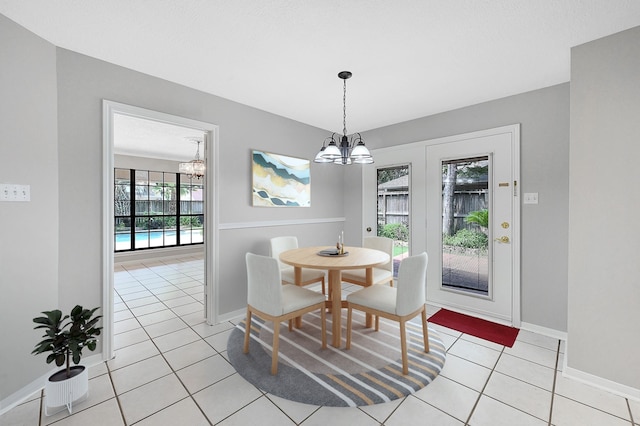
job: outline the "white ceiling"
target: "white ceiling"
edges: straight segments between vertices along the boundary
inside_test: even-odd
[[[56,45],[331,131],[342,131],[342,82],[336,74],[343,69],[354,72],[347,84],[347,129],[350,134],[569,81],[571,47],[640,25],[640,1],[636,0],[199,0],[162,1],[153,0],[0,0],[1,13]]]

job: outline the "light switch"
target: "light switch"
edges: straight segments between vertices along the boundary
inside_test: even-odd
[[[524,198],[523,203],[526,204],[538,204],[538,193],[524,193]]]
[[[30,201],[30,185],[6,184],[0,184],[0,201],[17,202],[26,202]]]

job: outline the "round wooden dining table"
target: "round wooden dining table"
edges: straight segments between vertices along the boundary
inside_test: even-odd
[[[367,285],[373,285],[373,267],[389,262],[390,258],[387,253],[377,250],[359,247],[345,247],[345,255],[320,255],[321,251],[335,249],[335,247],[318,246],[293,249],[280,254],[279,258],[283,263],[294,266],[295,282],[298,286],[301,281],[302,268],[327,270],[329,277],[329,299],[326,306],[332,310],[332,345],[339,348],[341,344],[341,308],[346,307],[346,302],[342,302],[341,289],[341,270],[358,269],[366,269],[366,279]],[[367,316],[367,326],[371,327],[371,317]]]

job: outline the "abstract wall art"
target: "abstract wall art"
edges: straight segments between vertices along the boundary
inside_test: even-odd
[[[252,170],[253,174],[252,189],[253,206],[284,207],[310,207],[310,161],[308,160],[260,151],[252,150]]]

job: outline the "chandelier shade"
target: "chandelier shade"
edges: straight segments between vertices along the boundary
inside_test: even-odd
[[[339,72],[338,77],[343,80],[343,135],[338,141],[334,132],[331,137],[326,138],[320,150],[315,157],[314,162],[319,163],[331,163],[343,165],[358,164],[370,164],[374,162],[371,154],[365,145],[360,133],[356,133],[350,137],[347,136],[346,123],[346,80],[352,76],[352,72],[346,71]]]
[[[203,159],[201,161],[199,151],[200,143],[202,143],[202,139],[195,137],[187,137],[186,139],[192,142],[197,143],[197,149],[195,159],[188,162],[183,162],[179,164],[179,173],[187,175],[192,179],[200,179],[205,173],[205,163]]]

